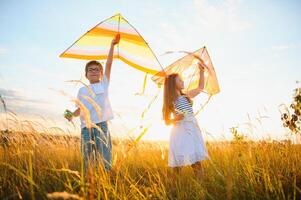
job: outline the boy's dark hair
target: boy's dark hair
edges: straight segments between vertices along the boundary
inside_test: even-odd
[[[93,61],[90,61],[86,64],[85,69],[85,74],[87,77],[88,68],[89,66],[94,65],[98,66],[100,69],[103,69],[103,67],[101,63],[95,60],[91,60]]]

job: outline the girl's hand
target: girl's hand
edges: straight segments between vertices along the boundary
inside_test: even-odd
[[[202,71],[204,71],[205,69],[209,69],[208,68],[204,62],[203,60],[199,60],[198,65],[199,69]]]
[[[203,59],[199,59],[198,65],[200,70],[203,71],[206,69],[208,70],[208,67],[205,63]]]
[[[119,43],[120,39],[120,34],[117,34],[113,40],[112,41],[112,45],[115,45]]]
[[[184,119],[184,114],[178,114],[180,115],[176,115],[174,119],[175,123],[177,121],[180,121]]]

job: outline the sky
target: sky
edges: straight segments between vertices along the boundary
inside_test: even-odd
[[[30,1],[0,0],[0,91],[9,109],[21,119],[42,121],[49,128],[58,127],[68,132],[79,134],[79,120],[75,120],[75,128],[62,117],[64,109],[74,109],[74,103],[69,99],[76,96],[80,86],[65,81],[84,79],[84,69],[85,61],[59,58],[60,54],[84,33],[103,20],[117,13],[121,13],[141,34],[155,53],[164,67],[184,55],[179,54],[161,55],[168,51],[193,51],[205,45],[212,59],[221,89],[220,93],[214,96],[197,118],[205,138],[209,140],[231,139],[230,127],[234,127],[251,139],[286,139],[288,131],[281,127],[279,104],[291,104],[293,89],[297,86],[296,81],[301,79],[301,22],[301,1],[259,0],[248,1],[243,0],[145,1],[78,1]],[[115,59],[113,64],[110,97],[115,116],[111,123],[111,131],[114,136],[126,136],[138,133],[129,131],[142,124],[150,128],[144,138],[154,140],[168,140],[170,127],[164,125],[161,114],[162,100],[162,92],[152,106],[144,120],[140,117],[142,112],[156,93],[156,85],[149,79],[144,97],[134,95],[141,90],[144,74]],[[196,110],[208,99],[205,93],[195,99],[194,109]],[[0,108],[2,126],[6,126],[4,109]]]

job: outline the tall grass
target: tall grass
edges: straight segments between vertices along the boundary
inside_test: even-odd
[[[79,138],[68,136],[57,136],[40,133],[33,131],[12,132],[2,131],[0,139],[0,199],[130,199],[301,199],[301,145],[295,145],[288,142],[284,143],[276,142],[248,142],[244,141],[209,143],[207,145],[211,159],[204,162],[204,175],[201,181],[194,176],[193,170],[189,167],[184,168],[178,175],[174,175],[167,165],[167,145],[163,143],[140,142],[120,140],[113,140],[113,172],[105,173],[97,163],[85,174],[82,169],[82,160],[80,155]]]

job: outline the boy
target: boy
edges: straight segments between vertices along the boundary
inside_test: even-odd
[[[81,124],[81,151],[84,157],[85,168],[87,169],[89,161],[93,153],[92,148],[93,143],[94,143],[97,156],[98,156],[102,159],[105,170],[111,170],[112,150],[112,145],[110,133],[108,131],[108,120],[113,119],[113,114],[108,95],[108,88],[110,80],[111,69],[113,58],[114,50],[114,46],[119,43],[120,37],[118,33],[112,41],[111,46],[105,68],[105,72],[103,74],[103,68],[100,62],[94,60],[87,63],[85,69],[85,73],[86,77],[89,81],[89,89],[84,86],[79,91],[77,97],[81,104],[89,111],[90,119],[92,123],[97,125],[98,127],[86,128],[91,126],[86,122],[83,111],[82,112],[79,106],[77,104],[77,109],[69,115],[65,115],[65,118],[71,121],[73,117],[80,116]],[[102,112],[100,113],[95,107],[95,102]],[[92,90],[94,94],[91,94],[91,90]],[[88,99],[93,100],[93,103]]]

